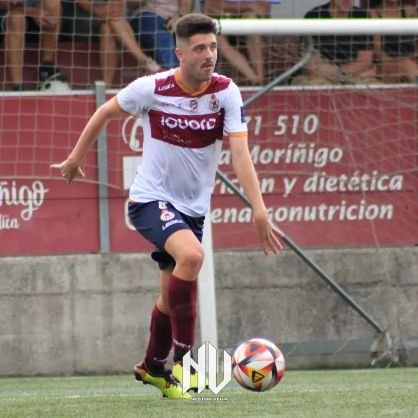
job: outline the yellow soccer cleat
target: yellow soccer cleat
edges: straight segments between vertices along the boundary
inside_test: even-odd
[[[171,371],[167,370],[161,375],[155,375],[150,373],[143,362],[142,362],[134,366],[134,375],[136,380],[154,386],[162,392],[164,398],[173,399],[189,399],[192,397],[187,393],[183,394],[181,385],[179,383],[172,375]]]
[[[183,367],[181,362],[178,362],[173,365],[172,370],[172,374],[176,380],[178,380],[182,386],[183,378]],[[193,369],[191,370],[190,379],[190,389],[187,391],[193,391],[197,394],[198,388],[198,373]],[[208,389],[208,380],[206,377],[205,382],[205,388]]]

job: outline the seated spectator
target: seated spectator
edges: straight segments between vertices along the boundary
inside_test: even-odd
[[[373,63],[373,44],[371,36],[355,35],[322,35],[313,37],[315,53],[306,66],[302,77],[298,77],[294,80],[294,84],[351,84],[377,82],[376,75],[376,69]],[[354,0],[331,0],[330,2],[314,8],[305,15],[305,18],[312,19],[351,18],[349,19],[367,18],[368,16],[366,12],[354,6]]]
[[[126,0],[76,0],[80,10],[77,11],[76,19],[80,22],[87,20],[89,34],[99,33],[100,51],[100,56],[103,74],[103,79],[107,87],[112,87],[113,83],[119,64],[120,46],[124,47],[136,60],[140,68],[146,73],[153,73],[161,70],[152,60],[147,57],[138,44],[131,27],[125,17]],[[85,28],[80,30],[80,25],[76,23],[75,30],[85,32]]]
[[[388,35],[380,36],[378,35],[374,37],[374,45],[375,61],[377,62],[378,74],[382,81],[391,83],[396,82],[416,82],[418,77],[418,69],[415,51],[415,37],[412,35]],[[410,4],[404,4],[399,0],[370,0],[370,16],[374,18],[398,18],[417,17],[416,7]]]
[[[242,74],[247,78],[250,83],[255,85],[264,83],[264,73],[265,69],[264,60],[264,44],[261,35],[252,35],[246,37],[246,48],[248,58],[232,45],[228,37],[224,36],[218,36],[218,41],[220,54]],[[229,0],[205,0],[203,7],[203,12],[214,18],[269,18],[272,3],[279,3],[279,0],[244,1]]]
[[[38,81],[44,84],[53,80],[59,80],[63,81],[65,77],[63,73],[55,67],[55,58],[58,45],[58,39],[61,22],[61,6],[59,0],[12,0],[8,1],[0,1],[0,7],[7,11],[3,17],[3,26],[5,26],[5,39],[4,39],[6,63],[8,74],[13,90],[23,90],[23,73],[25,37],[25,32],[31,33],[39,31],[40,41],[40,53],[41,61],[38,73]]]
[[[176,46],[173,32],[174,26],[178,18],[183,15],[193,11],[194,0],[144,0],[142,1],[130,1],[129,3],[134,10],[131,14],[130,23],[139,42],[145,49],[151,51],[156,62],[161,66],[166,69],[177,67],[179,63],[175,53]]]

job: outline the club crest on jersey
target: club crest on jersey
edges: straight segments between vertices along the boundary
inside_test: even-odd
[[[219,100],[215,94],[212,94],[209,103],[209,108],[210,110],[215,112],[219,110],[220,104],[219,105]]]
[[[174,213],[169,211],[165,209],[166,210],[162,210],[160,217],[161,221],[166,222],[172,220],[175,216],[175,214]]]
[[[190,99],[190,109],[194,111],[197,110],[198,106],[198,103],[196,99],[192,99],[191,101]]]

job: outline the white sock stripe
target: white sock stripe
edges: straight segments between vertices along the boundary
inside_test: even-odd
[[[167,356],[165,359],[159,359],[155,357],[153,357],[152,360],[159,363],[163,363],[162,364],[167,362],[168,358]]]

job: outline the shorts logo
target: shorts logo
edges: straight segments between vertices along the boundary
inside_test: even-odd
[[[218,99],[216,95],[212,93],[209,104],[209,108],[210,110],[215,112],[219,110],[220,104]]]
[[[160,209],[162,210],[167,209],[167,202],[163,201],[160,201],[158,202],[159,208]]]
[[[161,215],[160,217],[161,221],[165,222],[169,221],[175,217],[175,215],[174,213],[169,211],[165,209],[166,210],[162,210]]]
[[[174,220],[169,221],[165,223],[162,227],[162,231],[166,230],[169,227],[176,224],[180,223],[184,223],[183,221],[178,219],[174,219]]]

